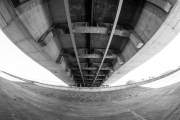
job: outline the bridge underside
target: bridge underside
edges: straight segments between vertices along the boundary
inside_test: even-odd
[[[0,26],[3,31],[15,45],[21,49],[26,54],[38,63],[69,85],[75,85],[79,87],[97,87],[103,85],[108,85],[116,81],[132,70],[140,65],[149,59],[157,53],[163,48],[176,36],[180,29],[178,16],[180,16],[179,5],[179,0],[98,0],[1,0],[0,17]]]

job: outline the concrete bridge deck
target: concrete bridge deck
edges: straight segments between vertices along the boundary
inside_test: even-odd
[[[151,58],[164,48],[180,31],[180,0],[132,0],[89,0],[89,1],[73,0],[1,0],[0,15],[0,27],[6,35],[19,49],[36,62],[48,70],[64,82],[70,86],[75,85],[79,87],[98,87],[102,85],[109,85],[115,82],[119,79]]]

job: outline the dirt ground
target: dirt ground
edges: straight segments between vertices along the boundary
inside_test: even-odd
[[[78,92],[57,90],[41,87],[33,84],[27,83],[10,82],[0,77],[0,120],[180,120],[180,83],[175,84],[164,88],[154,89],[139,87],[130,88],[122,90],[111,91],[90,93],[86,92]]]

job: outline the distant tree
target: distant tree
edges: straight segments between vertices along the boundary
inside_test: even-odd
[[[130,85],[134,83],[136,83],[136,81],[132,80],[130,80],[126,82],[126,85]]]
[[[164,72],[161,74],[161,76],[169,73],[173,71],[174,70],[168,70]]]

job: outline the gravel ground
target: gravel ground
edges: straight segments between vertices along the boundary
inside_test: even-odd
[[[81,92],[65,91],[46,88],[38,86],[33,84],[27,83],[13,83],[10,81],[0,79],[0,109],[0,120],[179,120],[180,116],[180,82],[166,87],[155,89],[149,89],[145,88],[137,87],[121,90],[102,92],[96,92],[92,93],[86,92]]]
[[[82,92],[70,91],[60,90],[48,88],[41,87],[30,83],[28,83],[14,82],[19,85],[23,88],[30,90],[38,94],[48,97],[56,98],[57,99],[67,101],[87,102],[104,102],[116,100],[120,101],[121,100],[133,97],[137,97],[138,95],[148,91],[151,90],[150,88],[136,87],[120,90],[111,91],[95,92]]]

